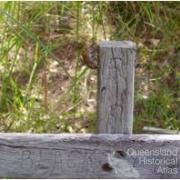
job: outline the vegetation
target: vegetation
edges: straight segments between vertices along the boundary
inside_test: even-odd
[[[152,126],[180,130],[180,19],[180,2],[25,2],[17,1],[15,2],[1,2],[0,5],[0,110],[0,132],[93,132],[95,127],[96,117],[96,70],[92,70],[85,66],[81,61],[81,50],[77,45],[78,41],[90,42],[91,40],[98,41],[105,39],[116,40],[131,40],[136,42],[138,46],[138,54],[136,66],[135,107],[135,120],[134,122],[135,132],[140,132],[143,126]]]

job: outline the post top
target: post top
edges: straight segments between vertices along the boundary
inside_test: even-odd
[[[109,48],[110,47],[114,47],[115,48],[116,47],[123,48],[136,49],[136,43],[135,43],[131,41],[101,41],[99,44],[100,47],[105,47]]]

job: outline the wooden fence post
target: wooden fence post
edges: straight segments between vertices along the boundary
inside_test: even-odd
[[[115,133],[130,134],[132,133],[133,121],[134,85],[134,68],[136,52],[136,47],[135,43],[128,41],[104,41],[99,44],[99,62],[98,85],[98,133]]]

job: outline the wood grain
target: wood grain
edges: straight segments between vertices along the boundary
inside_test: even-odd
[[[0,134],[0,177],[3,178],[180,178],[180,135],[134,135],[130,136],[126,135],[106,134],[92,135],[94,134],[63,134],[59,135],[51,134]]]
[[[135,43],[128,41],[104,41],[99,44],[100,53],[99,51],[99,57],[98,90],[98,133],[117,133],[130,134],[132,133],[133,119],[134,90],[134,67],[135,61],[136,47]]]

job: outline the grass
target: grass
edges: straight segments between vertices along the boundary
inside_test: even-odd
[[[0,131],[5,132],[90,132],[95,131],[96,117],[96,78],[97,72],[86,67],[81,62],[81,49],[76,48],[77,43],[83,39],[85,42],[98,41],[105,39],[116,40],[131,40],[136,42],[138,46],[138,55],[136,69],[135,96],[134,127],[134,132],[141,132],[143,126],[153,126],[179,130],[180,126],[180,70],[180,66],[179,62],[180,54],[180,34],[179,30],[180,24],[180,2],[22,2],[1,2],[0,5],[0,110]],[[47,83],[41,83],[45,77]],[[43,76],[45,71],[47,71],[47,77]],[[47,99],[44,97],[47,93]]]

